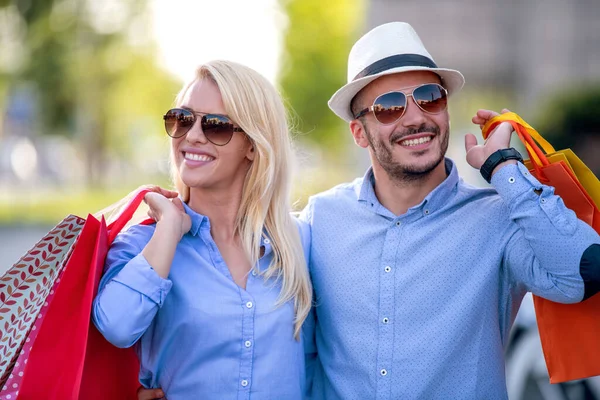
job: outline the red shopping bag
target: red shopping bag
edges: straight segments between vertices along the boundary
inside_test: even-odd
[[[73,251],[65,265],[60,280],[55,286],[53,297],[47,307],[39,330],[29,353],[18,390],[18,400],[46,399],[53,400],[135,399],[138,386],[139,363],[133,349],[120,349],[107,342],[91,322],[92,303],[96,294],[108,248],[116,236],[131,218],[148,191],[144,190],[138,193],[115,222],[107,227],[103,217],[99,220],[89,214]]]
[[[575,304],[562,304],[534,296],[534,302],[538,327],[551,384],[600,375],[600,292],[582,302]],[[595,231],[600,233],[600,182],[574,153],[569,150],[556,151],[540,134],[514,113],[505,113],[490,120],[482,129],[484,138],[501,122],[510,122],[524,144],[530,158],[526,163],[531,173],[541,182],[555,188],[555,193],[561,197],[567,207],[574,211],[580,219],[589,224]]]
[[[4,400],[9,394],[12,399],[16,398],[15,393],[23,371],[23,361],[27,358],[30,347],[36,336],[47,305],[52,299],[55,287],[63,268],[65,261],[69,259],[85,220],[71,215],[64,219],[51,230],[30,250],[0,277],[0,400]]]

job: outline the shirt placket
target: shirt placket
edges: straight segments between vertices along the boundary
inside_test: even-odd
[[[250,392],[252,381],[253,360],[254,338],[254,330],[255,310],[256,306],[254,298],[245,291],[241,291],[242,295],[241,297],[243,313],[242,336],[241,354],[240,361],[240,371],[238,395],[238,400],[250,399]]]
[[[243,313],[242,336],[242,354],[240,362],[240,371],[238,399],[250,399],[250,392],[252,381],[253,359],[253,351],[255,346],[254,329],[256,302],[256,292],[262,285],[263,277],[258,275],[259,271],[263,271],[261,263],[266,255],[271,251],[269,239],[264,239],[261,244],[264,248],[264,254],[253,269],[248,279],[245,291],[240,291],[241,295]],[[254,292],[254,298],[249,292]]]
[[[389,399],[391,394],[391,388],[393,353],[394,327],[395,321],[393,320],[395,299],[394,282],[395,271],[396,265],[395,260],[395,256],[398,246],[402,224],[401,220],[395,220],[392,225],[387,231],[382,254],[380,269],[379,307],[378,314],[378,330],[379,334],[378,341],[377,372],[377,399]]]

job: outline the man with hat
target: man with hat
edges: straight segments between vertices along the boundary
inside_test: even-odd
[[[562,200],[528,173],[518,153],[510,147],[511,126],[503,123],[482,146],[472,134],[465,138],[468,164],[479,170],[494,188],[479,189],[462,182],[453,161],[445,157],[449,135],[448,96],[459,91],[465,82],[459,71],[437,67],[410,24],[395,22],[378,26],[359,39],[349,54],[348,83],[335,93],[328,104],[336,115],[348,122],[356,144],[368,150],[372,164],[365,176],[312,197],[300,217],[310,225],[312,237],[309,264],[315,295],[314,319],[306,320],[304,333],[311,399],[507,399],[503,352],[520,302],[527,291],[557,302],[574,303],[590,297],[600,290],[600,237],[563,204]],[[480,109],[472,121],[481,126],[496,113]],[[154,391],[140,391],[139,399],[152,398]]]
[[[410,24],[395,22],[378,26],[359,39],[349,54],[348,83],[335,93],[328,104],[334,113],[347,122],[357,145],[369,151],[372,165],[364,177],[312,197],[300,217],[311,225],[312,240],[309,266],[316,296],[315,317],[316,368],[312,385],[312,398],[334,399],[507,399],[504,369],[504,346],[521,300],[527,291],[557,302],[574,303],[593,295],[599,289],[600,238],[589,226],[577,219],[550,187],[544,186],[528,173],[517,150],[509,148],[512,127],[503,123],[482,146],[472,134],[465,138],[468,164],[478,169],[494,188],[479,189],[462,182],[453,161],[445,157],[449,136],[448,96],[459,91],[465,82],[461,72],[438,67]],[[482,125],[496,113],[480,109],[472,122]]]

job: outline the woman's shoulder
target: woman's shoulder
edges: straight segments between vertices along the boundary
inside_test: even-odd
[[[117,235],[113,244],[125,244],[134,245],[137,247],[144,247],[148,243],[152,236],[156,227],[156,223],[150,224],[140,224],[132,225],[126,228]]]

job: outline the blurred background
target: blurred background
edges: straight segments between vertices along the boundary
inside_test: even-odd
[[[309,195],[362,175],[369,164],[367,153],[354,145],[346,125],[327,109],[326,101],[346,80],[346,59],[353,42],[372,27],[398,19],[413,24],[438,65],[459,69],[466,77],[466,86],[450,103],[452,138],[449,152],[466,181],[482,186],[486,183],[464,160],[463,134],[481,132],[469,121],[479,107],[497,110],[506,107],[517,112],[559,148],[571,147],[598,176],[600,169],[600,4],[597,0],[327,0],[31,0],[0,0],[0,274],[67,214],[85,216],[111,204],[141,184],[170,185],[168,174],[168,142],[161,120],[184,81],[193,76],[195,66],[211,59],[222,58],[241,62],[261,72],[281,90],[292,116],[298,154],[298,168],[294,196],[298,210],[304,205]],[[522,378],[510,398],[526,393],[529,398],[594,398],[586,384],[547,388],[542,381]],[[544,372],[536,355],[523,362],[516,376]],[[535,320],[525,316],[523,325],[526,333]]]

